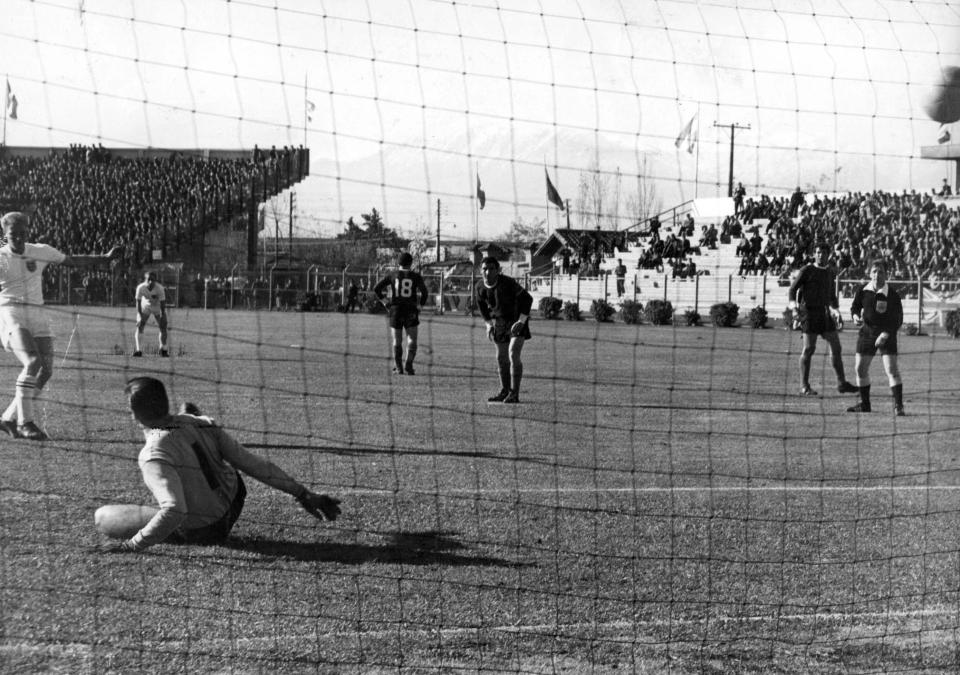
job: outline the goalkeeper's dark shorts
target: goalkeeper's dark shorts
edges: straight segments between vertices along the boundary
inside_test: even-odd
[[[241,475],[237,472],[237,492],[227,511],[221,519],[209,525],[199,528],[188,530],[178,530],[166,540],[170,543],[206,545],[220,543],[226,539],[240,515],[244,506],[247,492]]]
[[[498,317],[494,321],[493,342],[501,344],[509,343],[514,336],[528,340],[532,338],[529,327],[529,321],[525,322],[522,329],[515,335],[511,331],[512,325],[517,321],[509,321]]]
[[[798,309],[801,331],[804,333],[819,335],[826,333],[837,331],[837,326],[828,306],[805,306],[801,305]]]
[[[888,340],[880,347],[876,347],[876,340],[882,331],[864,326],[860,330],[858,334],[856,349],[857,354],[869,356],[874,356],[879,353],[881,356],[886,355],[898,355],[897,331],[890,331]]]

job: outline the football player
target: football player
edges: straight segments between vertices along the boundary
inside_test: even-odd
[[[141,340],[147,321],[153,315],[159,328],[160,357],[168,357],[169,353],[167,345],[168,327],[164,287],[157,282],[155,272],[145,272],[144,281],[137,286],[135,292],[135,302],[137,309],[137,319],[135,335],[135,346],[134,357],[142,357]]]
[[[246,489],[240,471],[274,488],[294,496],[302,507],[318,519],[335,520],[340,514],[339,499],[312,492],[270,461],[252,453],[192,404],[184,404],[181,414],[171,415],[166,390],[161,381],[151,377],[139,377],[128,381],[125,391],[132,416],[143,428],[145,444],[139,454],[139,464],[144,482],[154,495],[159,507],[129,504],[106,505],[96,510],[94,518],[96,529],[108,538],[122,540],[107,549],[112,552],[137,552],[159,543],[214,544],[225,540],[244,507]]]
[[[822,336],[830,346],[832,363],[837,381],[838,393],[855,393],[859,390],[846,379],[842,357],[841,343],[837,331],[842,319],[840,315],[834,272],[829,265],[831,252],[830,244],[823,242],[816,246],[815,261],[803,267],[789,287],[789,308],[799,314],[803,341],[803,348],[799,361],[802,384],[801,396],[818,396],[817,392],[810,385],[809,380],[812,357],[815,352],[818,336]]]
[[[120,256],[121,248],[115,247],[106,255],[69,256],[46,244],[28,243],[29,217],[23,212],[8,212],[0,220],[7,243],[0,248],[0,340],[5,350],[13,352],[23,367],[16,380],[14,399],[0,416],[0,428],[13,437],[31,440],[44,440],[48,437],[34,422],[34,402],[52,375],[54,363],[53,335],[48,314],[44,306],[42,275],[45,267],[52,264],[78,267],[108,263]]]
[[[903,322],[903,311],[902,302],[896,291],[887,284],[887,270],[885,261],[877,260],[872,263],[870,269],[871,280],[856,292],[851,308],[851,314],[855,323],[860,326],[857,342],[855,364],[861,402],[848,408],[848,412],[871,412],[869,368],[873,358],[877,353],[881,355],[894,403],[894,414],[901,417],[905,414],[902,393],[902,383],[897,360],[897,333]]]
[[[398,270],[395,275],[389,275],[378,282],[373,289],[375,295],[388,309],[388,324],[392,334],[392,346],[395,366],[393,372],[397,374],[415,375],[415,371],[413,366],[418,347],[418,332],[420,308],[427,303],[428,290],[421,274],[411,270],[413,259],[411,253],[405,252],[398,257]],[[406,356],[404,359],[403,334],[405,330],[407,335]],[[389,288],[389,297],[385,296]]]
[[[477,284],[476,295],[478,308],[486,324],[487,337],[496,344],[498,368],[501,389],[497,394],[489,398],[488,402],[518,403],[523,370],[521,354],[524,343],[531,338],[529,319],[533,301],[532,297],[516,280],[501,273],[499,261],[492,257],[485,257],[481,262],[482,280]]]

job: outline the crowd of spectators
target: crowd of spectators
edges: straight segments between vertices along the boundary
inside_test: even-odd
[[[952,203],[949,185],[924,193],[914,190],[899,192],[854,192],[834,196],[806,195],[799,188],[789,196],[759,196],[736,200],[735,213],[722,220],[719,230],[713,224],[701,226],[699,240],[693,245],[694,219],[689,215],[663,236],[661,223],[654,217],[642,238],[638,267],[663,272],[669,265],[675,277],[706,273],[696,271],[693,257],[704,250],[717,248],[719,244],[734,244],[740,261],[739,275],[762,274],[777,276],[786,283],[792,273],[810,261],[816,244],[824,240],[834,248],[833,261],[842,277],[863,278],[872,259],[887,260],[892,279],[935,282],[945,279],[960,279],[960,200]]]
[[[263,201],[283,187],[276,178],[281,173],[288,177],[304,170],[303,149],[288,148],[263,152],[257,148],[244,159],[225,159],[176,153],[122,159],[101,146],[72,145],[66,150],[54,150],[42,157],[0,155],[0,202],[8,208],[33,211],[31,238],[72,254],[104,253],[117,244],[125,247],[124,265],[134,269],[150,262],[154,250],[162,250],[165,255],[174,255],[181,246],[194,243],[204,230],[246,215],[250,200]]]
[[[897,193],[880,191],[866,193],[854,192],[836,196],[814,196],[808,198],[798,188],[790,198],[763,196],[747,199],[741,212],[724,222],[723,229],[742,228],[743,236],[737,250],[741,257],[741,272],[786,276],[807,262],[816,242],[829,242],[834,248],[833,259],[843,277],[864,277],[871,260],[883,258],[888,264],[892,278],[900,280],[927,280],[931,278],[960,278],[960,201],[955,206],[943,197],[949,196],[944,190],[921,193],[914,190]]]

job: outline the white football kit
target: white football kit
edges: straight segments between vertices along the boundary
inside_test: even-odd
[[[151,289],[148,282],[142,282],[136,287],[135,298],[140,314],[159,316],[163,313],[162,304],[165,303],[165,290],[161,284],[154,282]]]
[[[49,245],[26,243],[22,254],[17,254],[12,251],[9,244],[0,247],[0,339],[5,349],[9,349],[9,339],[12,332],[18,328],[26,329],[35,338],[45,338],[53,336],[47,311],[44,307],[42,271],[50,264],[62,263],[68,256]]]

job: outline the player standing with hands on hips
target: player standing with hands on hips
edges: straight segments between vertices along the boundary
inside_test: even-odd
[[[202,416],[194,404],[184,404],[182,413],[171,416],[166,389],[160,380],[150,377],[139,377],[128,381],[125,391],[132,416],[143,428],[145,442],[138,459],[143,480],[160,507],[130,504],[105,505],[96,510],[94,518],[97,530],[108,538],[122,540],[109,548],[109,552],[138,552],[161,542],[206,545],[219,543],[226,539],[244,507],[246,489],[240,471],[274,488],[294,496],[303,508],[318,519],[335,520],[340,514],[339,499],[312,492],[270,461],[250,452],[210,418]]]
[[[829,243],[821,243],[816,247],[815,261],[803,267],[788,289],[789,308],[798,312],[803,336],[803,348],[799,361],[802,385],[801,396],[818,396],[809,381],[812,357],[815,352],[818,336],[822,336],[830,346],[832,365],[836,375],[838,393],[856,393],[859,389],[846,380],[842,358],[842,349],[837,331],[842,319],[840,314],[834,272],[829,266],[831,250]]]
[[[144,277],[144,281],[138,285],[135,291],[135,301],[137,309],[137,319],[135,335],[135,346],[134,357],[142,357],[141,339],[146,323],[150,316],[155,316],[159,330],[159,353],[161,357],[168,357],[169,353],[167,345],[167,317],[164,287],[158,283],[154,272],[147,272]]]
[[[501,273],[499,261],[492,257],[485,257],[481,263],[482,280],[477,284],[476,293],[478,308],[486,324],[487,337],[496,344],[499,375],[501,386],[499,393],[489,398],[488,402],[519,403],[519,394],[523,371],[521,354],[524,343],[531,338],[529,319],[533,301],[532,297],[516,280]]]
[[[48,436],[34,422],[34,407],[35,399],[52,376],[54,363],[53,336],[48,311],[44,306],[42,278],[44,268],[51,264],[59,264],[70,267],[90,266],[107,263],[119,257],[122,248],[115,247],[106,255],[69,256],[46,244],[28,243],[29,221],[27,214],[20,212],[8,212],[0,220],[7,243],[0,248],[0,340],[5,350],[13,352],[23,367],[16,380],[14,399],[0,416],[0,428],[15,438],[44,441]]]
[[[885,261],[873,261],[870,267],[871,280],[856,292],[851,308],[851,313],[855,323],[860,326],[855,359],[857,378],[861,402],[849,408],[847,412],[871,412],[869,368],[873,358],[877,353],[881,355],[894,403],[894,415],[905,416],[902,392],[902,384],[897,361],[897,333],[903,322],[903,310],[901,298],[887,283],[887,270]]]
[[[392,346],[395,365],[393,372],[397,374],[415,375],[413,365],[418,347],[419,308],[425,304],[428,296],[428,290],[422,276],[417,272],[410,270],[414,259],[410,253],[404,251],[398,258],[399,269],[395,275],[386,277],[378,282],[373,290],[376,297],[387,306],[388,314],[388,324],[392,333]],[[405,330],[407,335],[406,357],[404,361],[403,334]],[[384,293],[387,289],[391,290],[389,300],[385,299]]]

